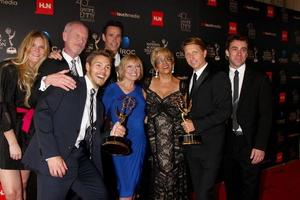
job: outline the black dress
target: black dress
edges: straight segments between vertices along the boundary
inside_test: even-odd
[[[0,63],[0,115],[0,169],[25,169],[20,160],[14,160],[10,158],[9,149],[8,143],[3,133],[4,132],[13,129],[15,133],[23,155],[27,147],[32,136],[34,131],[33,126],[30,127],[27,133],[22,128],[24,115],[31,109],[24,106],[25,92],[20,89],[18,85],[18,74],[17,67],[9,62]],[[29,103],[31,104],[34,102],[30,99]]]
[[[150,82],[147,80],[144,88],[147,95],[146,100],[147,115],[148,119],[147,124],[147,134],[149,138],[151,153],[151,172],[150,193],[148,190],[148,195],[151,195],[146,199],[173,200],[180,200],[189,199],[189,195],[190,179],[188,173],[188,168],[184,156],[182,147],[178,141],[178,136],[184,133],[181,124],[182,120],[180,111],[177,104],[178,100],[181,96],[186,94],[187,88],[183,81],[180,82],[180,90],[173,93],[163,98],[162,98],[149,88]]]

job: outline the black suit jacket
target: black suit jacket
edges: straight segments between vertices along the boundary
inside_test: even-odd
[[[38,99],[41,95],[42,93],[43,92],[39,90],[41,83],[41,79],[45,76],[56,73],[63,70],[68,70],[70,69],[68,64],[66,60],[63,58],[60,60],[51,59],[47,58],[41,65],[38,71],[38,75],[37,76],[34,84],[33,89],[34,90],[36,95],[34,99]],[[82,58],[80,58],[83,72],[84,75],[86,73],[86,69]],[[71,72],[67,74],[70,76],[72,76]]]
[[[60,156],[64,159],[68,166],[67,177],[72,176],[70,177],[76,176],[79,163],[75,162],[69,162],[69,156],[74,147],[79,132],[87,95],[85,79],[82,77],[77,80],[77,86],[75,90],[65,91],[59,88],[51,87],[44,92],[36,108],[35,112],[34,121],[36,129],[36,132],[22,160],[25,165],[32,169],[41,173],[50,175],[46,159],[55,156]],[[103,107],[100,98],[97,98],[97,109],[96,132],[94,139],[92,160],[102,175],[101,148],[100,126],[102,126],[103,118]]]
[[[272,99],[271,88],[270,84],[268,80],[263,74],[252,69],[248,67],[246,67],[243,81],[237,110],[237,120],[242,129],[244,135],[250,148],[256,148],[261,150],[265,150],[267,146],[269,135],[271,130],[272,120]],[[231,131],[233,127],[229,127],[229,131]]]
[[[190,97],[192,101],[192,106],[191,111],[189,115],[193,122],[195,128],[195,132],[201,135],[203,143],[202,145],[196,145],[190,147],[192,153],[199,154],[198,148],[205,148],[209,151],[200,153],[208,156],[221,150],[225,136],[226,127],[225,124],[230,116],[231,115],[232,107],[231,88],[230,81],[226,72],[220,71],[213,67],[208,64],[205,69],[197,80],[196,84],[194,88],[193,96]]]

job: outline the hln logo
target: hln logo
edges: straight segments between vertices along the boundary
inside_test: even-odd
[[[52,5],[53,4],[49,3],[40,2],[38,5],[39,8],[48,9],[52,9]]]
[[[162,17],[158,16],[153,16],[154,20],[159,22],[162,21]]]

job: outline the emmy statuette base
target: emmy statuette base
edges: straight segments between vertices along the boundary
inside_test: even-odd
[[[105,141],[102,145],[102,150],[112,155],[128,155],[131,151],[129,141],[125,138],[117,136],[108,136],[105,140]]]
[[[182,135],[178,136],[180,137],[178,138],[181,145],[193,145],[200,144],[202,143],[201,136],[198,134],[187,134],[189,133]]]

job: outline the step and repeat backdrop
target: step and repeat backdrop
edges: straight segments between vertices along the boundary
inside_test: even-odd
[[[132,0],[8,0],[0,0],[1,17],[0,30],[0,60],[15,56],[18,46],[26,33],[33,29],[42,30],[47,34],[53,47],[62,48],[61,34],[66,22],[73,20],[83,21],[90,28],[90,38],[84,53],[88,53],[103,46],[101,39],[101,30],[107,20],[117,20],[122,22],[124,26],[124,33],[120,54],[137,54],[143,61],[147,77],[153,72],[150,62],[149,56],[153,48],[160,46],[167,47],[173,51],[176,58],[175,74],[182,77],[190,76],[191,70],[187,65],[180,47],[182,41],[186,38],[192,36],[200,36],[208,43],[208,61],[219,67],[227,67],[228,63],[225,57],[224,43],[229,34],[240,33],[249,37],[251,45],[249,51],[248,65],[257,68],[265,73],[272,83],[274,96],[274,117],[273,132],[269,147],[270,147],[268,163],[273,164],[282,162],[299,157],[299,138],[300,116],[299,100],[300,72],[300,12],[290,10],[252,1],[246,1],[230,0],[226,1],[216,0],[154,0],[150,1]]]

